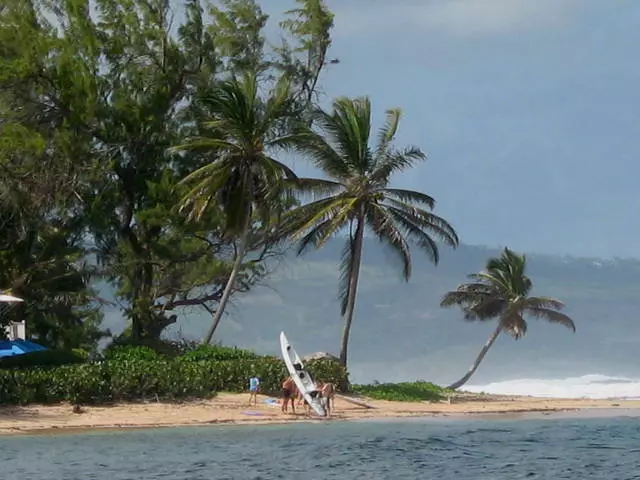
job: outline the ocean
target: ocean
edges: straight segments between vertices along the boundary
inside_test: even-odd
[[[582,376],[553,379],[526,378],[514,380],[499,381],[481,385],[468,384],[463,387],[464,390],[477,393],[481,392],[494,394],[515,395],[526,395],[540,397],[604,399],[611,398],[634,400],[640,399],[640,380],[622,376],[613,376],[598,374],[592,374]]]
[[[381,421],[339,422],[252,427],[248,426],[222,426],[116,431],[95,431],[91,433],[0,437],[0,477],[4,480],[126,480],[319,479],[436,479],[440,480],[595,479],[627,480],[640,479],[640,419],[632,417],[610,417],[591,418],[582,414],[565,413],[546,416],[462,418],[440,418]]]

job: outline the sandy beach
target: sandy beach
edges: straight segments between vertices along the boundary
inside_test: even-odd
[[[619,400],[557,399],[488,395],[462,395],[452,403],[396,402],[373,400],[367,401],[374,409],[368,409],[351,404],[341,399],[336,399],[335,411],[330,419],[305,415],[302,408],[297,409],[297,414],[282,414],[279,404],[269,404],[264,401],[271,397],[259,396],[257,406],[248,405],[248,396],[244,394],[221,393],[213,399],[180,403],[162,403],[156,402],[121,404],[109,406],[87,406],[82,408],[82,413],[74,413],[70,405],[66,404],[51,406],[0,407],[0,434],[5,435],[39,432],[58,432],[105,428],[135,428],[227,424],[247,425],[270,424],[306,421],[326,421],[382,419],[413,417],[482,415],[504,415],[515,416],[532,412],[546,413],[578,410],[586,412],[611,411],[640,410],[640,401]]]

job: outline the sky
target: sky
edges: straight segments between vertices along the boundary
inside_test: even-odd
[[[321,78],[325,107],[337,96],[370,96],[378,125],[386,108],[401,106],[403,114],[397,145],[416,144],[429,155],[426,163],[396,178],[395,185],[427,192],[437,199],[435,212],[454,224],[463,243],[508,247],[521,251],[564,255],[610,257],[640,257],[640,191],[637,186],[640,169],[640,63],[637,59],[640,42],[640,3],[636,0],[454,0],[326,0],[336,17],[330,56],[341,59]],[[264,0],[263,9],[275,17],[294,3],[286,0]],[[304,161],[294,161],[300,175],[316,174]]]

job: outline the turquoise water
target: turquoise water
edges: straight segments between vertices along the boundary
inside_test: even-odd
[[[534,420],[438,419],[409,421],[360,422],[251,427],[217,427],[118,431],[105,431],[81,434],[0,437],[0,477],[4,480],[141,480],[286,479],[436,479],[440,480],[519,479],[603,479],[620,480],[640,478],[640,418],[548,418]]]

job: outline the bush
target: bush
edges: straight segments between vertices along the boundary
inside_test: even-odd
[[[418,402],[423,401],[437,401],[446,397],[451,391],[429,382],[418,381],[416,382],[407,382],[394,384],[390,383],[371,385],[354,385],[350,388],[352,392],[375,399],[381,400],[400,401]]]
[[[59,350],[47,350],[37,351],[15,356],[0,358],[0,368],[20,368],[38,366],[55,366],[71,364],[85,363],[88,359],[88,353],[80,349],[74,349],[73,351]]]
[[[275,393],[279,391],[282,381],[289,375],[282,361],[273,357],[260,357],[231,360],[196,360],[188,356],[176,358],[164,357],[154,352],[155,358],[146,350],[128,347],[112,351],[109,360],[99,363],[59,366],[59,367],[0,370],[0,404],[54,403],[67,400],[73,403],[100,403],[112,401],[127,401],[154,398],[170,400],[195,397],[202,398],[211,397],[218,391],[243,392],[247,390],[249,377],[255,375],[260,376],[263,393]],[[343,367],[335,362],[324,360],[308,361],[308,368],[316,379],[341,384],[347,382],[347,374]]]
[[[249,350],[242,349],[235,347],[222,346],[218,345],[203,344],[195,348],[184,353],[184,354],[181,358],[188,361],[217,361],[238,360],[257,359],[262,357]]]
[[[103,351],[103,359],[108,360],[131,361],[135,360],[158,361],[164,358],[164,355],[147,346],[125,345],[113,345]]]

